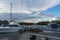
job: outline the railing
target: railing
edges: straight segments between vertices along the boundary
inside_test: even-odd
[[[60,40],[60,37],[56,37],[56,36],[42,35],[42,34],[34,34],[32,33],[32,35],[35,35],[36,36],[36,38],[39,37],[39,40],[40,38],[48,38],[48,39],[50,40],[50,39]],[[49,39],[49,38],[51,38]]]
[[[60,28],[52,28],[52,27],[47,27],[47,26],[33,25],[33,26],[32,25],[24,26],[23,27],[28,27],[30,29],[32,28],[33,29],[37,28],[37,29],[42,29],[43,31],[48,31],[48,32],[43,32],[38,34],[38,33],[31,33],[32,35],[36,35],[37,37],[44,37],[44,38],[47,37],[48,38],[56,39],[57,40],[57,39],[60,40],[60,38],[59,35],[56,36],[56,34],[60,34]],[[47,34],[44,34],[44,33],[47,33]],[[51,35],[51,34],[53,34]],[[49,35],[48,35],[49,34]],[[53,35],[54,34],[54,35]]]

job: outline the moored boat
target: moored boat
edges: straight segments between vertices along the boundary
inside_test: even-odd
[[[18,32],[20,29],[20,25],[16,24],[18,23],[12,22],[10,23],[6,26],[1,26],[0,29],[0,33],[12,32]]]

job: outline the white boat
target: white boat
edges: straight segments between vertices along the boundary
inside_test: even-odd
[[[2,25],[0,28],[0,33],[12,32],[17,32],[21,29],[19,25],[17,23],[11,22],[11,23],[4,27]]]
[[[58,27],[57,23],[53,22],[52,22],[48,24],[48,28],[49,27],[57,28]]]
[[[13,22],[11,22],[12,18],[12,3],[10,3],[11,8],[10,13],[10,22],[12,23],[10,23],[6,26],[5,27],[3,26],[0,27],[0,33],[7,32],[18,32],[21,28],[17,23]],[[15,19],[14,20],[15,22]]]

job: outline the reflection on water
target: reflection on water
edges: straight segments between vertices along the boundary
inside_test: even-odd
[[[21,33],[17,32],[19,33],[10,33],[0,34],[0,40],[29,40],[30,34],[30,32]]]
[[[0,34],[0,40],[19,40],[20,33],[19,35],[19,33],[7,33],[5,34]]]

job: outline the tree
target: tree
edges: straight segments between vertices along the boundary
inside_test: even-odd
[[[2,23],[4,25],[6,25],[10,23],[6,20],[3,20]]]
[[[2,22],[0,19],[0,27],[2,23]]]

